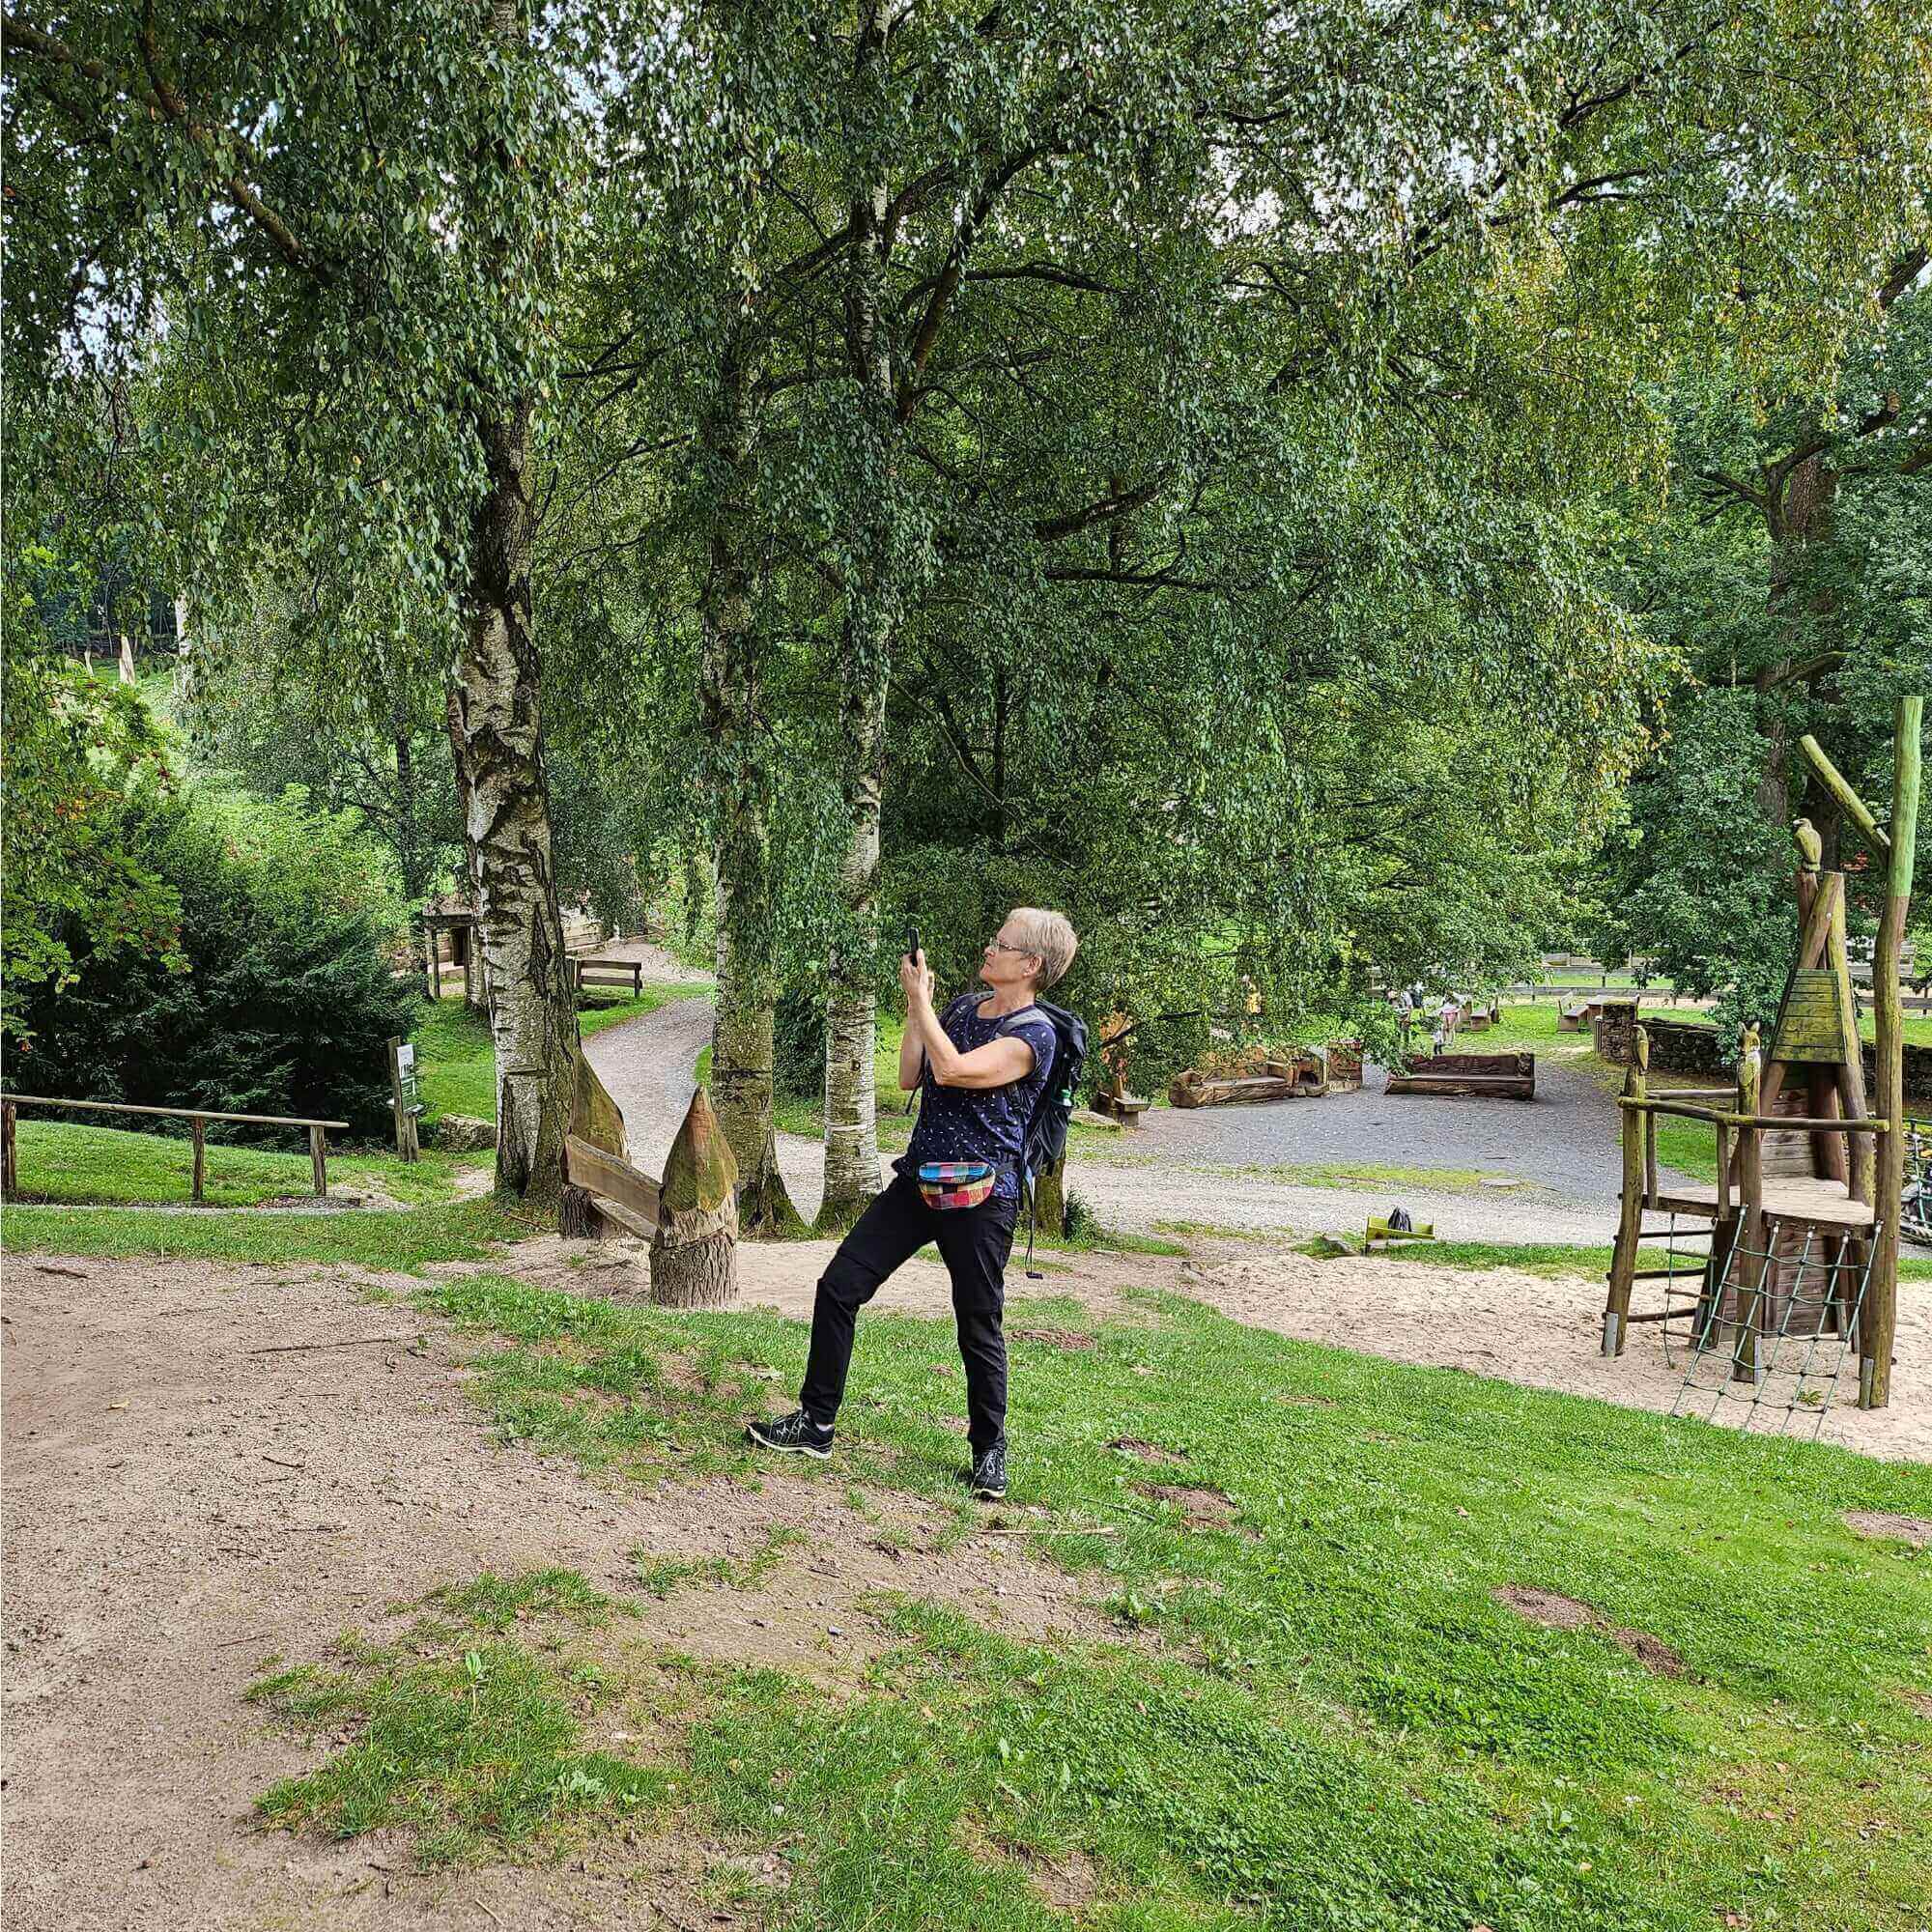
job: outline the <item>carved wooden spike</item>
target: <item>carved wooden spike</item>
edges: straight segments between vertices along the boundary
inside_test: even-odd
[[[660,1306],[711,1307],[730,1305],[737,1299],[736,1247],[738,1221],[735,1190],[737,1168],[723,1127],[704,1089],[697,1089],[668,1157],[661,1186],[658,1229],[651,1245],[651,1300]]]
[[[628,1157],[623,1118],[614,1098],[606,1090],[586,1059],[580,1052],[576,1065],[570,1131],[579,1138],[621,1158]]]

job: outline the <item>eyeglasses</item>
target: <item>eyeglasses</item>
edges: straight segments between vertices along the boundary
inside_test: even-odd
[[[1031,949],[1010,944],[996,936],[987,942],[985,950],[1005,952],[1026,954],[1031,952]]]

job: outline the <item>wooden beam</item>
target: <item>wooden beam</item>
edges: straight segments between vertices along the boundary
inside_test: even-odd
[[[149,1116],[215,1121],[224,1122],[347,1130],[351,1124],[348,1121],[312,1119],[300,1117],[275,1117],[182,1108],[173,1108],[115,1102],[111,1103],[23,1094],[7,1095],[12,1104],[99,1112],[121,1112]]]
[[[1646,1029],[1636,1028],[1632,1060],[1626,1070],[1622,1116],[1622,1182],[1619,1222],[1608,1278],[1602,1345],[1605,1356],[1619,1357],[1624,1350],[1646,1189],[1644,1127],[1651,1116],[1643,1106],[1650,1045]]]
[[[1825,786],[1859,826],[1871,845],[1881,853],[1889,852],[1891,844],[1887,833],[1878,826],[1872,813],[1851,785],[1838,771],[1811,734],[1804,734],[1800,741],[1801,748]],[[1919,700],[1900,700],[1904,702],[1923,702]],[[1897,823],[1895,810],[1893,824]]]
[[[565,1139],[565,1172],[567,1180],[594,1196],[615,1202],[655,1228],[660,1218],[660,1187],[656,1180],[616,1156],[574,1134]]]
[[[1735,1332],[1732,1378],[1755,1383],[1760,1378],[1758,1325],[1763,1291],[1771,1263],[1755,1259],[1766,1248],[1760,1131],[1753,1123],[1759,1115],[1762,1069],[1758,1029],[1754,1026],[1744,1029],[1738,1065],[1738,1178],[1742,1221],[1740,1236],[1745,1269],[1753,1271],[1749,1289],[1732,1281]]]

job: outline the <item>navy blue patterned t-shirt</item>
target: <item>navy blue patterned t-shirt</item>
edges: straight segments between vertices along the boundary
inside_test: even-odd
[[[941,1028],[959,1052],[969,1052],[1004,1036],[1022,1039],[1033,1049],[1034,1065],[1023,1078],[993,1090],[943,1087],[934,1080],[929,1061],[922,1073],[919,1117],[906,1153],[894,1163],[895,1171],[916,1179],[919,1166],[926,1161],[981,1159],[998,1170],[994,1190],[996,1198],[1018,1199],[1025,1134],[1038,1095],[1050,1072],[1056,1045],[1052,1023],[1033,1005],[1002,1017],[981,1017],[980,1004],[992,996],[974,992],[953,1000],[941,1016]]]

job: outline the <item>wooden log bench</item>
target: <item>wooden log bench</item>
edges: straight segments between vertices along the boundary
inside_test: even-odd
[[[566,1137],[564,1167],[567,1187],[582,1190],[582,1200],[566,1195],[561,1231],[568,1236],[597,1239],[630,1237],[649,1241],[657,1231],[660,1209],[660,1182],[625,1160],[573,1134]]]
[[[1408,1073],[1390,1076],[1386,1090],[1389,1094],[1433,1094],[1453,1097],[1493,1097],[1530,1100],[1534,1098],[1534,1053],[1527,1052],[1498,1054],[1445,1054],[1413,1063]]]
[[[1330,1091],[1349,1092],[1359,1090],[1363,1083],[1363,1056],[1360,1040],[1345,1039],[1329,1043],[1326,1054]]]
[[[572,960],[577,991],[581,994],[592,985],[628,985],[634,997],[640,996],[643,968],[641,961],[580,956]]]
[[[1169,1103],[1177,1108],[1196,1108],[1218,1105],[1261,1103],[1304,1096],[1309,1091],[1291,1078],[1275,1074],[1258,1074],[1209,1080],[1190,1070],[1170,1083]]]
[[[1329,1090],[1325,1056],[1318,1050],[1264,1062],[1262,1072],[1215,1078],[1189,1067],[1172,1081],[1169,1093],[1170,1104],[1180,1109],[1219,1105],[1260,1103],[1295,1098],[1324,1096]]]
[[[191,1201],[199,1205],[205,1201],[206,1127],[210,1122],[308,1129],[315,1195],[327,1197],[327,1131],[347,1131],[350,1122],[296,1117],[278,1117],[17,1094],[0,1096],[0,1198],[13,1199],[18,1189],[15,1140],[16,1109],[22,1106],[101,1113],[121,1113],[189,1120],[191,1126],[192,1159]]]
[[[1118,1122],[1124,1128],[1138,1130],[1141,1124],[1141,1116],[1151,1107],[1151,1099],[1133,1094],[1127,1091],[1122,1078],[1114,1076],[1102,1082],[1095,1094],[1094,1107],[1095,1111]]]

